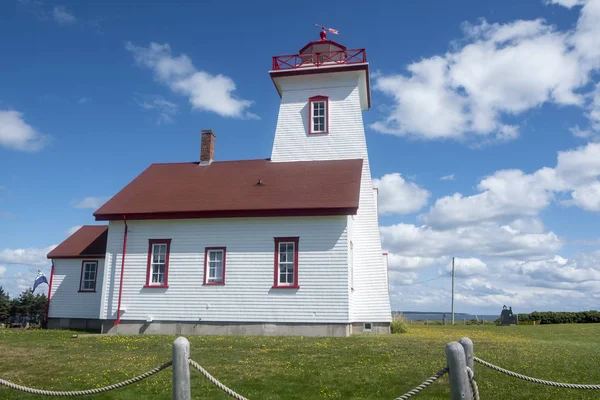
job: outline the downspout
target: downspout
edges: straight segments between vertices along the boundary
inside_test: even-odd
[[[47,300],[46,311],[45,322],[46,326],[47,326],[49,315],[50,302],[52,287],[54,272],[55,271],[54,260],[52,260],[52,262],[50,278]]]
[[[127,240],[128,226],[126,220],[126,215],[123,215],[124,225],[125,223],[124,235],[123,240],[122,259],[121,272],[120,277],[119,292],[118,301],[117,318],[115,322],[115,326],[120,323],[121,315],[121,307],[122,293],[123,281],[125,261],[126,251]]]

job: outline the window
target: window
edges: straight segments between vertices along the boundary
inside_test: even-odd
[[[275,259],[274,288],[299,288],[298,283],[298,249],[299,237],[290,237],[288,238],[275,238]]]
[[[328,97],[324,96],[317,96],[309,98],[309,134],[328,134]]]
[[[85,259],[82,263],[79,292],[96,292],[96,281],[98,269],[98,261],[87,261]]]
[[[364,323],[363,330],[366,331],[371,331],[372,329],[372,323]]]
[[[170,249],[171,239],[150,239],[149,242],[148,258],[146,286],[144,287],[151,288],[168,288],[168,273]]]
[[[226,247],[205,247],[204,274],[204,284],[225,284],[226,255]]]

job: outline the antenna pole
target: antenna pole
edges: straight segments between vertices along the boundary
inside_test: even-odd
[[[454,300],[455,282],[455,278],[454,280],[455,274],[455,260],[453,256],[452,259],[452,293],[451,308],[452,320],[452,324],[453,326],[455,322],[454,309]]]

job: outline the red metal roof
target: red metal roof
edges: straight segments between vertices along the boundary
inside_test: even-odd
[[[196,163],[153,164],[143,172],[93,214],[98,220],[142,219],[209,218],[272,216],[327,215],[346,215],[355,214],[358,208],[362,165],[362,159],[300,162],[273,162],[264,159],[258,160],[215,162],[207,166],[200,166]]]
[[[50,259],[63,258],[79,258],[94,257],[96,258],[105,256],[108,230],[108,226],[104,225],[87,225],[83,226],[55,248],[46,257]]]

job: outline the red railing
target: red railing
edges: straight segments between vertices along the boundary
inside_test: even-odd
[[[303,68],[317,67],[326,65],[345,64],[354,64],[367,62],[366,53],[365,49],[355,49],[351,50],[329,51],[317,53],[308,53],[291,55],[277,56],[273,57],[273,61],[272,70],[285,70]]]

